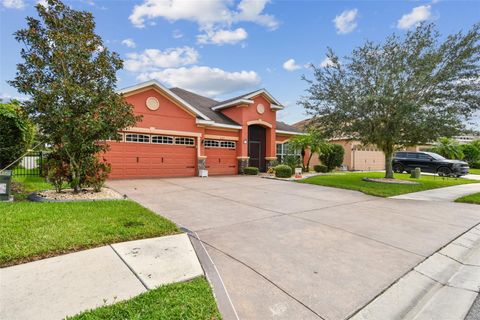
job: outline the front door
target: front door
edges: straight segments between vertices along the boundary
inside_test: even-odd
[[[265,128],[257,125],[249,126],[248,131],[249,145],[248,143],[249,166],[257,167],[262,172],[264,172],[266,168],[266,162],[265,158],[266,154],[265,143],[265,136],[266,132]]]

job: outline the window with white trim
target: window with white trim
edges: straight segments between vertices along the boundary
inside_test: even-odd
[[[125,141],[128,142],[134,142],[145,143],[149,143],[150,141],[150,137],[149,135],[137,134],[125,134]]]
[[[184,137],[176,137],[175,140],[175,144],[180,145],[188,145],[193,146],[195,145],[195,141],[194,138]]]
[[[293,155],[300,156],[301,152],[302,151],[294,149],[292,145],[288,142],[284,142],[286,143],[277,143],[276,146],[276,152],[278,161],[282,161],[284,156],[289,155]]]
[[[167,136],[152,135],[151,138],[151,143],[156,144],[173,144],[174,142],[174,141],[173,137]]]
[[[223,148],[235,149],[236,145],[236,143],[232,141],[220,141],[220,147]]]
[[[115,136],[111,136],[107,139],[105,140],[108,141],[122,142],[124,141],[123,138],[123,133],[117,133],[117,135]],[[118,141],[117,139],[118,137]]]
[[[215,140],[204,140],[203,143],[205,147],[211,147],[216,148],[220,147],[220,145],[219,141]]]

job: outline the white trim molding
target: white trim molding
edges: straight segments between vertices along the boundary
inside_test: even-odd
[[[237,99],[223,104],[212,107],[211,109],[215,111],[218,110],[233,106],[235,106],[241,104],[252,104],[255,102],[253,101],[248,99],[240,98],[242,99]]]
[[[230,136],[223,136],[219,135],[205,134],[204,137],[206,139],[222,140],[237,141],[240,139],[238,137]]]
[[[282,130],[276,130],[276,133],[280,134],[293,135],[307,135],[307,133],[299,132],[286,131]]]
[[[122,132],[135,133],[157,134],[170,135],[178,136],[197,137],[201,137],[202,133],[192,132],[183,131],[167,130],[157,129],[152,127],[150,128],[135,127],[131,127],[121,131],[124,131]]]
[[[117,93],[122,94],[127,94],[131,92],[143,89],[148,87],[153,86],[160,90],[164,92],[169,96],[181,104],[196,115],[201,117],[206,120],[211,120],[211,119],[194,107],[178,96],[170,90],[155,80],[150,80],[133,86],[118,90]]]
[[[254,125],[261,125],[271,128],[274,126],[272,124],[261,119],[257,119],[259,120],[252,120],[247,122],[247,126]]]
[[[263,94],[268,97],[271,103],[275,103],[273,105],[271,104],[271,109],[275,109],[275,108],[279,109],[283,109],[284,108],[281,103],[277,100],[265,89],[261,89],[242,97],[243,98],[249,99],[254,97],[260,94]]]
[[[235,129],[242,129],[242,126],[238,125],[234,125],[224,124],[218,123],[211,120],[208,120],[196,119],[196,123],[199,124],[214,127],[224,128]]]

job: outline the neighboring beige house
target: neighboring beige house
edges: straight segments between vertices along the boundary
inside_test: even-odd
[[[354,140],[347,138],[338,138],[329,140],[331,143],[338,144],[342,146],[345,152],[343,162],[343,168],[350,171],[376,171],[385,169],[385,162],[384,153],[376,148],[375,146],[363,146],[360,141]],[[291,125],[303,131],[309,119],[306,119]],[[319,162],[318,155],[314,154],[311,161],[311,166],[321,163]],[[420,147],[413,147],[406,149],[409,151],[419,151]]]

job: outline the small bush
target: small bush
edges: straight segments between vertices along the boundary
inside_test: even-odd
[[[259,173],[259,169],[256,167],[245,167],[244,170],[244,174],[249,175],[257,175]]]
[[[70,174],[69,171],[69,165],[59,157],[55,155],[50,154],[44,163],[44,172],[46,173],[47,181],[52,184],[57,192],[61,192],[64,186],[64,183],[66,183]]]
[[[85,180],[85,185],[93,188],[94,192],[100,192],[105,183],[108,176],[111,171],[111,165],[105,161],[101,161],[95,157],[92,163],[86,171]]]
[[[296,155],[285,155],[281,164],[289,166],[292,170],[293,173],[296,167],[301,167],[300,157]]]
[[[341,145],[335,144],[329,144],[331,145],[319,155],[319,159],[328,169],[328,171],[331,171],[337,167],[338,167],[343,163],[344,153],[344,149]]]
[[[286,165],[279,165],[275,167],[275,176],[281,178],[290,178],[292,175],[293,170],[292,169],[290,166]]]
[[[471,167],[469,168],[476,169],[480,169],[480,161],[476,161],[478,162],[474,162],[469,165]]]
[[[314,167],[313,167],[315,172],[320,173],[324,173],[328,172],[328,170],[327,166],[323,165],[319,164],[321,165],[314,165]]]

